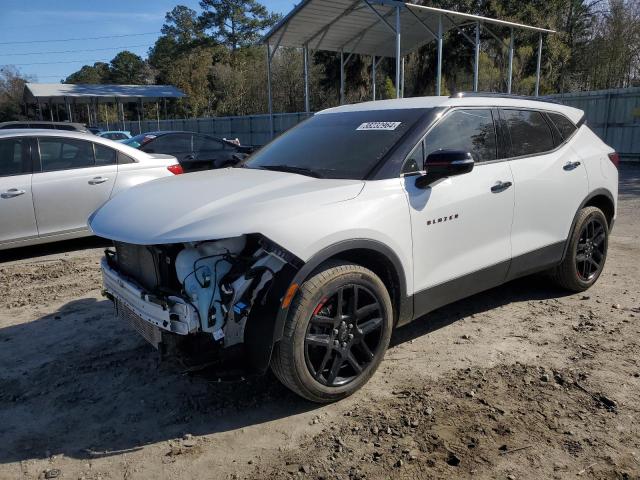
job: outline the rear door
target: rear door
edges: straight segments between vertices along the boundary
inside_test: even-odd
[[[578,160],[575,153],[566,143],[562,143],[543,114],[536,110],[500,108],[501,119],[510,139],[510,156],[515,188],[515,208],[512,234],[513,264],[511,270],[512,275],[520,275],[547,265],[557,263],[562,257],[566,240],[576,212],[588,192],[588,182],[585,167]]]
[[[31,147],[32,139],[25,137],[0,139],[0,243],[38,236],[32,197],[32,166]]]
[[[116,180],[117,170],[116,151],[103,145],[83,140],[59,137],[38,137],[38,148],[41,171],[33,174],[33,196],[37,225],[40,236],[86,229],[89,215],[108,200]]]

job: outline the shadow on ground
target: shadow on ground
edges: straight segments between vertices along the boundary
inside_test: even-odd
[[[97,248],[103,248],[110,245],[110,241],[94,236],[75,239],[23,247],[0,251],[0,263],[30,259],[37,259],[43,256],[68,253]]]
[[[81,458],[118,454],[189,433],[197,435],[228,431],[312,410],[319,407],[300,399],[280,385],[271,374],[237,383],[226,384],[184,374],[175,363],[159,362],[157,354],[134,333],[114,318],[110,302],[84,299],[68,303],[55,312],[32,322],[18,324],[0,330],[0,437],[4,440],[0,453],[0,463],[4,463],[42,457],[49,453]],[[561,293],[547,287],[542,279],[531,278],[511,283],[453,304],[398,330],[391,343],[396,345],[446,326],[472,314],[481,314],[498,306],[515,301],[556,297]]]

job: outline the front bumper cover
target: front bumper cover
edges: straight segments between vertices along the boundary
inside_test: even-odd
[[[103,279],[103,290],[106,296],[110,298],[118,305],[123,305],[140,319],[162,330],[181,335],[186,335],[197,331],[200,325],[198,313],[193,306],[180,297],[170,296],[165,299],[159,299],[149,294],[132,282],[122,276],[110,266],[105,257],[101,264]]]

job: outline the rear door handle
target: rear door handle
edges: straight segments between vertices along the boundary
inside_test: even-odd
[[[26,192],[25,190],[21,190],[13,188],[12,188],[1,194],[0,197],[6,199],[16,197],[25,194]]]
[[[106,177],[95,177],[92,179],[87,182],[91,185],[96,185],[104,183],[108,181],[109,179]]]
[[[502,192],[506,190],[510,187],[512,186],[512,182],[504,182],[500,181],[491,187],[491,192],[494,193],[498,193]]]
[[[581,162],[577,161],[575,162],[569,162],[564,165],[563,168],[565,171],[569,171],[573,170],[581,165]]]

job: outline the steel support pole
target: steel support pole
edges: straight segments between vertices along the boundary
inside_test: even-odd
[[[474,70],[474,82],[473,91],[478,93],[479,83],[479,72],[480,50],[480,27],[479,22],[476,22],[475,31],[475,47]]]
[[[543,41],[542,34],[541,32],[539,35],[538,51],[537,64],[536,78],[535,91],[535,97],[539,96],[539,91],[541,75],[541,61]]]
[[[405,94],[405,58],[403,55],[401,65],[401,98],[404,98]]]
[[[105,104],[105,117],[106,127],[108,131],[109,129],[109,111],[108,106],[109,105]]]
[[[87,114],[88,124],[90,125],[92,123],[91,119],[90,108],[89,104],[87,104]]]
[[[376,99],[376,57],[374,54],[372,57],[372,98],[374,102]]]
[[[50,119],[53,123],[54,120],[53,111],[53,105],[51,101],[49,103]]]
[[[305,112],[310,114],[310,108],[309,85],[309,56],[308,45],[303,46],[304,73],[304,86],[305,108]]]
[[[400,9],[399,5],[396,9],[396,69],[396,98],[401,98],[401,32]]]
[[[511,36],[510,34],[509,55],[508,74],[508,78],[507,93],[511,94],[512,90],[512,81],[513,67],[514,45],[514,34],[513,29],[510,30]]]
[[[159,103],[160,102],[156,101],[156,110],[157,116],[156,114],[157,120],[157,129],[160,130],[160,110]]]
[[[441,94],[442,72],[443,34],[442,15],[438,15],[438,28],[437,51],[437,67],[436,90],[436,96],[440,96]]]
[[[268,110],[269,116],[270,134],[270,138],[273,139],[274,137],[274,125],[273,112],[272,95],[271,72],[271,51],[270,44],[267,43],[267,50],[266,48],[267,56],[267,78],[268,100]]]
[[[345,83],[344,60],[344,52],[341,48],[340,55],[340,104],[342,105],[344,104],[345,96]]]
[[[141,98],[137,105],[137,114],[138,132],[139,134],[142,133],[141,124],[141,110],[142,100]]]

